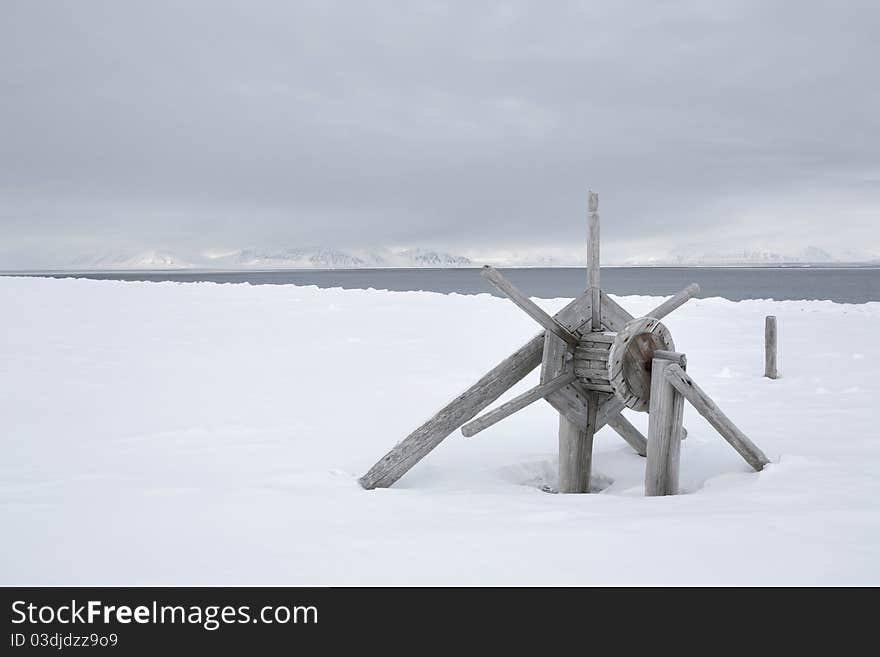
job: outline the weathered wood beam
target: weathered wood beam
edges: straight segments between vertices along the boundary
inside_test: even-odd
[[[570,351],[567,344],[551,332],[546,332],[541,372],[541,383],[547,382],[564,372],[572,372],[573,362],[569,357]],[[583,426],[587,423],[586,401],[587,391],[575,388],[576,381],[570,385],[550,394],[545,398],[557,411],[566,415],[571,422],[579,423]],[[571,330],[584,334],[589,332],[591,323],[591,303],[589,294],[585,292],[555,315],[556,319]]]
[[[602,327],[610,331],[617,332],[623,329],[626,324],[633,319],[632,315],[605,293],[601,291],[600,295],[601,311],[601,321]],[[610,336],[610,341],[613,342],[615,336]],[[590,340],[596,340],[595,336],[590,336]]]
[[[679,491],[679,478],[680,452],[684,398],[671,383],[665,374],[667,370],[673,367],[682,368],[672,360],[660,357],[652,360],[652,369],[645,483],[645,496],[677,495]]]
[[[596,392],[601,392],[610,394],[614,392],[614,390],[610,384],[605,383],[601,383],[583,382],[582,385],[586,390]]]
[[[588,422],[583,425],[571,422],[564,414],[560,413],[559,418],[559,434],[558,489],[559,493],[588,493],[590,486],[593,439],[596,431],[597,404],[595,399],[588,398],[587,405]]]
[[[482,268],[481,273],[492,285],[506,296],[544,328],[565,341],[572,349],[578,345],[579,337],[548,314],[519,290],[499,272],[493,267],[487,265]]]
[[[536,401],[543,398],[548,394],[565,386],[572,382],[576,378],[572,372],[561,375],[547,383],[541,384],[533,388],[470,422],[461,427],[461,432],[466,437],[471,437]]]
[[[596,421],[596,432],[600,430],[607,424],[609,424],[609,419],[613,418],[620,413],[625,408],[625,404],[614,394],[608,394],[604,395],[600,395],[599,404]],[[573,391],[577,396],[578,399],[584,399],[583,403],[584,407],[580,415],[569,413],[571,420],[582,420],[585,425],[587,421],[587,416],[586,401],[590,393],[581,381],[573,381],[568,389]],[[547,396],[547,400],[550,401],[551,396]]]
[[[640,431],[625,418],[622,413],[618,413],[607,419],[607,424],[623,438],[639,455],[643,457],[647,455],[647,439],[642,435]]]
[[[593,331],[601,331],[601,311],[600,260],[600,228],[598,212],[598,194],[590,191],[588,197],[588,233],[587,256],[587,290],[591,299],[592,308],[591,325]]]
[[[770,462],[765,454],[744,434],[736,426],[721,410],[715,403],[693,380],[679,365],[674,364],[666,368],[665,375],[668,380],[745,460],[755,471],[759,471]]]
[[[700,287],[697,283],[693,283],[665,301],[653,310],[645,315],[655,319],[661,319],[669,314],[684,304],[700,292]]]
[[[577,347],[575,351],[575,357],[579,359],[589,360],[608,361],[609,349]]]
[[[588,231],[587,254],[587,291],[591,301],[591,332],[602,333],[601,317],[600,248],[600,224],[598,212],[599,195],[591,190],[588,195]],[[600,406],[600,393],[609,393],[613,392],[609,385],[604,385],[607,381],[607,371],[600,374],[594,372],[604,365],[598,361],[591,360],[587,362],[588,367],[597,377],[601,376],[602,381],[592,381],[582,385],[588,390],[586,409],[587,413],[586,433],[589,443],[589,461],[591,466],[593,440],[598,427],[598,418]],[[587,477],[586,492],[589,492],[590,474],[588,470]]]
[[[578,368],[578,374],[584,378],[601,380],[607,383],[609,376],[607,368]]]
[[[765,318],[765,372],[764,376],[774,380],[778,378],[777,361],[777,320],[775,316],[770,315]]]
[[[634,317],[606,294],[601,292],[601,301],[602,325],[612,331],[619,331]],[[688,286],[678,293],[668,299],[652,310],[645,314],[645,316],[660,320],[685,303],[699,292],[699,285],[695,283]]]
[[[389,487],[461,425],[473,418],[540,364],[545,334],[542,332],[501,362],[472,386],[452,401],[393,448],[358,480],[365,489]]]
[[[673,362],[677,364],[684,369],[687,365],[687,359],[685,354],[683,353],[665,350],[655,350],[653,353],[653,358],[665,360]]]
[[[591,333],[584,333],[583,342],[586,343],[600,343],[609,345],[614,342],[616,336],[612,334],[608,334],[601,332],[593,332]],[[590,328],[592,331],[592,324],[590,324]]]
[[[597,431],[604,427],[612,419],[623,411],[625,404],[618,398],[614,395],[609,395],[600,405],[597,421]]]

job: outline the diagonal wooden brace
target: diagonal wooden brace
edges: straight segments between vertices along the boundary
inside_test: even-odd
[[[489,281],[492,285],[506,296],[544,328],[560,338],[573,349],[577,345],[580,338],[544,311],[519,290],[499,272],[487,264],[482,270],[481,275]]]
[[[367,489],[390,487],[455,430],[475,417],[540,364],[545,341],[545,333],[541,332],[494,368],[466,391],[457,397],[393,448],[359,479],[359,483]],[[585,294],[575,299],[553,317],[569,330],[584,325],[590,318],[590,299]]]
[[[746,461],[754,470],[761,471],[770,461],[766,456],[723,412],[715,403],[694,381],[679,365],[672,365],[666,368],[665,377],[669,382],[718,432]]]
[[[538,400],[555,391],[569,384],[575,380],[575,373],[566,373],[547,383],[539,385],[522,394],[491,411],[462,426],[461,431],[465,437],[471,437]]]

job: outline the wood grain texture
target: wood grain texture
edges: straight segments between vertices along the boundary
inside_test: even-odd
[[[599,221],[599,195],[590,190],[588,211],[589,215],[587,241],[587,291],[590,296],[590,330],[594,332],[602,332],[602,301],[600,284]],[[593,439],[598,429],[596,425],[599,413],[599,388],[592,382],[585,386],[589,391],[587,398],[587,422],[584,434],[585,451],[589,449],[589,455],[586,459],[586,475],[581,478],[586,480],[583,492],[588,493],[590,489],[590,471],[593,459]],[[588,370],[597,364],[593,361],[587,361]],[[562,466],[561,458],[558,465]]]
[[[686,369],[687,363],[687,359],[686,354],[678,352],[663,350],[654,350],[653,358],[667,360],[675,363],[684,369]]]
[[[546,333],[542,362],[541,382],[545,383],[566,372],[573,372],[573,357],[571,352],[563,341],[551,333]],[[567,417],[570,422],[584,427],[587,421],[586,391],[577,389],[570,385],[546,395],[545,399],[559,412]],[[556,314],[555,318],[570,330],[580,334],[589,333],[591,325],[591,303],[589,294],[585,292]]]
[[[592,306],[592,313],[591,318],[592,330],[597,331],[601,329],[600,272],[600,226],[598,212],[598,195],[590,190],[588,201],[588,229],[587,252],[587,290],[590,295]]]
[[[590,485],[593,441],[596,428],[597,405],[595,399],[590,399],[587,404],[588,422],[582,425],[572,422],[562,413],[559,417],[559,444],[558,491],[563,494],[580,493],[588,493]]]
[[[574,354],[574,358],[576,362],[579,360],[598,360],[607,362],[610,347],[610,343],[602,343],[604,348],[594,347],[585,347],[580,345],[584,343],[583,339],[577,348],[576,348]]]
[[[668,299],[651,311],[645,316],[661,319],[669,314],[684,304],[700,292],[700,286],[696,283],[692,283],[679,292]]]
[[[574,352],[573,357],[575,374],[582,383],[589,383],[609,385],[608,360],[610,345],[605,339],[614,336],[604,333],[590,332],[584,334]],[[594,335],[603,338],[599,341],[594,340]]]
[[[665,369],[665,376],[669,381],[687,400],[747,462],[755,471],[760,471],[769,461],[764,453],[727,417],[715,403],[693,380],[680,366],[673,364]]]
[[[602,291],[600,295],[601,301],[601,321],[604,328],[608,331],[616,333],[623,329],[626,324],[633,319],[633,316],[624,309],[606,294]]]
[[[670,360],[659,358],[652,362],[649,420],[649,430],[647,442],[647,456],[645,482],[645,496],[677,495],[679,491],[679,470],[684,398],[670,382],[665,373],[668,368],[680,367]]]
[[[604,292],[601,294],[602,314],[602,322],[606,329],[617,332],[621,330],[627,322],[635,318]],[[700,292],[699,284],[693,283],[648,312],[645,316],[660,320],[685,303],[691,298]]]
[[[778,378],[777,359],[777,318],[771,315],[765,318],[765,371],[764,376],[774,380]]]
[[[596,382],[603,382],[608,383],[608,368],[592,368],[584,366],[579,367],[579,363],[575,359],[575,372],[578,378],[592,380]],[[589,363],[595,361],[585,361]]]
[[[519,290],[499,272],[493,267],[487,265],[482,268],[482,276],[488,280],[497,289],[504,294],[520,308],[546,330],[552,333],[561,339],[572,349],[577,346],[579,338],[570,330],[548,314]]]
[[[564,373],[551,381],[537,386],[507,402],[489,412],[462,426],[461,431],[465,437],[470,437],[489,427],[538,400],[543,398],[548,394],[571,383],[576,376],[572,373]]]

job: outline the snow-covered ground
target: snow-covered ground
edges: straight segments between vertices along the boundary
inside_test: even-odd
[[[608,428],[597,436],[594,471],[605,489],[595,495],[552,495],[539,488],[555,479],[556,415],[540,402],[469,440],[455,433],[390,490],[363,491],[355,480],[402,437],[537,331],[531,320],[506,300],[491,297],[319,289],[312,287],[153,283],[0,278],[0,527],[0,584],[880,584],[880,340],[880,304],[842,305],[829,302],[693,301],[666,319],[680,350],[688,353],[690,373],[774,462],[763,473],[756,473],[689,407],[684,420],[691,433],[682,448],[682,496],[643,498],[644,462]],[[779,317],[781,380],[762,379],[763,317],[771,312]],[[619,299],[634,315],[657,305],[653,297]],[[631,414],[632,421],[646,430],[647,415]],[[540,301],[547,310],[561,307],[565,300]],[[534,384],[536,372],[515,390]]]

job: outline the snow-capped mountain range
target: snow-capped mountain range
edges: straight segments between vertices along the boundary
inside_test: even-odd
[[[266,251],[247,249],[213,259],[215,263],[227,263],[232,266],[239,267],[260,268],[264,267],[319,268],[406,267],[456,267],[473,265],[468,258],[437,251],[420,249],[352,251],[345,251],[333,248],[306,249],[289,248],[275,251]]]
[[[441,268],[477,266],[484,263],[510,267],[552,267],[585,265],[580,254],[563,255],[542,253],[488,252],[468,257],[425,248],[356,250],[322,247],[318,248],[242,249],[227,251],[210,251],[184,257],[165,251],[152,250],[144,252],[104,254],[78,258],[67,265],[76,269],[134,270],[141,269],[311,269],[380,268]],[[602,259],[605,266],[748,266],[800,264],[880,264],[880,256],[863,253],[847,252],[834,255],[818,247],[808,246],[796,254],[765,250],[702,251],[698,249],[682,249],[662,254],[644,253],[616,259]]]
[[[190,267],[192,266],[171,253],[156,251],[147,251],[138,253],[119,253],[103,254],[95,256],[82,256],[70,261],[69,266],[79,269],[156,269]]]
[[[287,248],[275,250],[248,249],[220,252],[209,252],[188,257],[183,257],[164,251],[150,251],[141,253],[107,254],[79,258],[69,263],[71,267],[82,269],[160,269],[187,268],[226,269],[301,269],[312,268],[321,269],[407,267],[460,267],[473,266],[471,260],[463,256],[427,249],[404,249],[344,250],[333,248],[324,247],[315,249],[297,248]]]
[[[637,257],[626,260],[620,264],[635,266],[639,265],[672,266],[752,266],[798,264],[864,264],[878,262],[878,258],[867,253],[845,252],[834,255],[826,250],[815,246],[808,246],[796,253],[782,252],[766,249],[754,250],[742,249],[726,251],[721,250],[704,252],[698,249],[681,249],[659,256]]]

